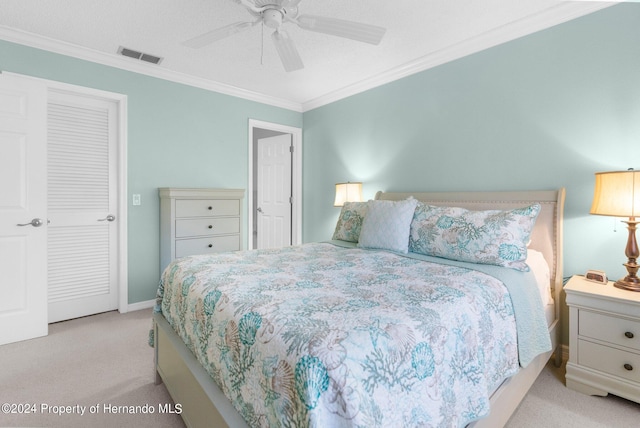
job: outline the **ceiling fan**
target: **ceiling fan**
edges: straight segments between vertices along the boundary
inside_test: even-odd
[[[208,32],[183,42],[186,47],[199,48],[250,28],[260,23],[275,30],[271,37],[285,70],[289,72],[302,69],[304,65],[293,41],[282,27],[286,23],[294,23],[302,29],[351,39],[376,45],[380,43],[386,29],[376,26],[333,18],[311,15],[298,15],[298,5],[301,0],[232,0],[244,6],[256,19],[251,22],[237,22]]]

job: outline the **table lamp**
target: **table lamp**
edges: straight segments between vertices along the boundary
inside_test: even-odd
[[[624,171],[617,171],[596,173],[594,195],[590,214],[620,217],[628,217],[629,219],[623,222],[627,224],[627,228],[629,232],[625,253],[628,259],[627,263],[622,264],[627,268],[628,275],[614,283],[616,287],[627,290],[640,291],[640,280],[637,276],[638,268],[637,259],[640,254],[636,238],[636,226],[638,222],[635,217],[640,215],[640,171],[630,170]]]
[[[334,206],[339,207],[343,206],[345,202],[358,202],[362,201],[362,182],[348,182],[346,183],[337,183],[336,186]]]

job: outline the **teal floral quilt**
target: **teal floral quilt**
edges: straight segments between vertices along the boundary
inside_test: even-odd
[[[506,378],[519,370],[516,326],[511,298],[504,284],[491,275],[461,267],[434,263],[388,252],[339,247],[328,243],[313,243],[295,247],[197,256],[176,260],[165,271],[160,282],[157,307],[251,427],[461,427],[488,414],[490,393]]]

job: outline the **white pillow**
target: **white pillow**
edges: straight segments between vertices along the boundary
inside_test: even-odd
[[[544,258],[543,254],[535,250],[528,249],[526,262],[530,269],[534,274],[542,300],[543,306],[553,303],[553,298],[551,294],[550,281],[550,270],[549,266]]]
[[[383,249],[406,254],[408,251],[410,228],[414,213],[417,203],[417,199],[411,198],[401,201],[371,200],[368,204],[367,214],[364,218],[357,246],[362,248]]]

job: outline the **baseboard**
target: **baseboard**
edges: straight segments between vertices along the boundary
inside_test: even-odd
[[[152,300],[137,302],[132,304],[128,304],[127,308],[127,312],[153,308],[156,302],[155,298]]]

